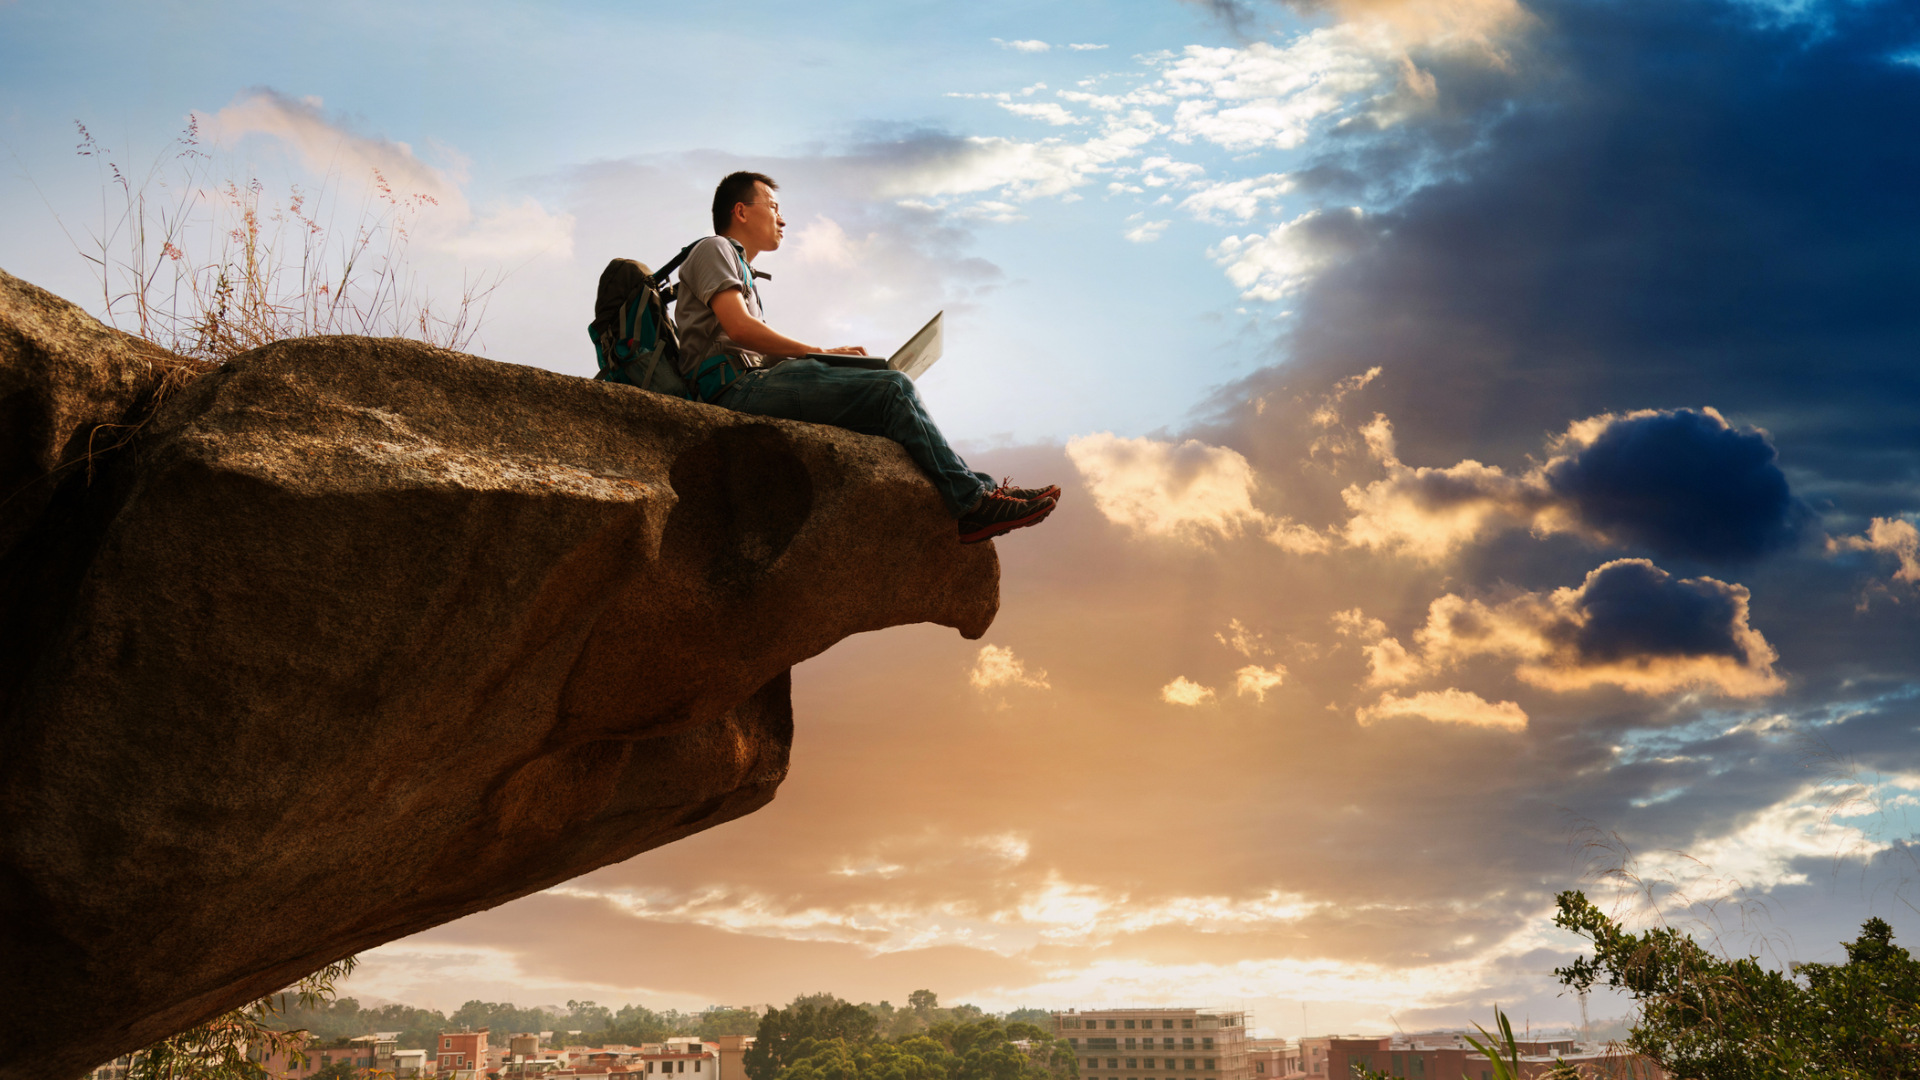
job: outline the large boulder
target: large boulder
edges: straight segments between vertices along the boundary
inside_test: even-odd
[[[895,443],[829,428],[753,418],[633,390],[389,339],[327,338],[277,343],[156,396],[171,361],[10,278],[0,278],[0,389],[9,408],[0,483],[47,489],[0,512],[0,1017],[0,1080],[68,1076],[279,988],[339,958],[526,894],[753,811],[768,802],[785,773],[792,730],[788,669],[852,633],[929,620],[980,637],[997,611],[998,565],[991,544],[962,547],[934,489]],[[100,423],[141,426],[127,445],[46,481]],[[18,311],[58,305],[23,326]]]

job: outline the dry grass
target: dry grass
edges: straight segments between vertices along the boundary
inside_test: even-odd
[[[338,186],[310,194],[292,185],[284,202],[267,201],[261,180],[212,182],[213,157],[203,148],[196,119],[137,178],[130,175],[79,121],[77,152],[101,167],[101,226],[76,246],[94,268],[104,320],[183,357],[218,364],[254,348],[286,339],[338,334],[411,338],[462,351],[475,339],[497,279],[466,281],[456,302],[440,308],[408,264],[407,249],[418,215],[437,204],[431,195],[397,192],[376,169],[350,229],[338,229],[331,223],[340,210]]]

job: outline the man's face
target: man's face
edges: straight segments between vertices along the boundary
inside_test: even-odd
[[[756,182],[753,204],[736,204],[734,237],[759,251],[771,251],[778,249],[786,223],[780,214],[778,202],[773,191],[762,182]]]

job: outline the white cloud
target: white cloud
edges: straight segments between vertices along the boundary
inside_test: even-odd
[[[1044,670],[1028,671],[1024,663],[1018,659],[1010,648],[988,644],[981,647],[969,675],[969,682],[975,689],[983,692],[1017,686],[1038,689],[1051,689]]]
[[[1066,47],[1073,51],[1091,51],[1104,50],[1110,47],[1106,44],[1082,43],[1070,43]]]
[[[409,228],[412,240],[428,250],[467,259],[520,260],[544,255],[562,259],[571,257],[575,221],[571,214],[553,214],[532,197],[510,204],[475,210],[460,185],[465,160],[450,152],[453,162],[447,171],[420,160],[407,143],[359,134],[324,116],[322,99],[310,97],[295,99],[270,90],[252,90],[241,95],[211,116],[202,118],[206,137],[216,145],[230,146],[249,136],[269,138],[290,149],[311,174],[335,178],[373,202],[414,203],[416,216]]]
[[[1268,173],[1257,177],[1211,183],[1185,198],[1179,206],[1202,221],[1217,222],[1227,215],[1245,223],[1259,214],[1263,204],[1272,205],[1295,188],[1293,181],[1287,174]]]
[[[1227,278],[1242,290],[1243,299],[1278,301],[1302,289],[1318,272],[1357,249],[1363,237],[1364,214],[1358,207],[1310,211],[1270,229],[1267,233],[1227,237],[1208,250],[1208,256],[1226,268]]]
[[[1184,676],[1177,676],[1173,681],[1165,685],[1161,691],[1161,699],[1167,703],[1189,707],[1194,707],[1214,701],[1216,696],[1214,689],[1189,680]]]
[[[1167,227],[1171,224],[1170,220],[1159,220],[1157,221],[1142,221],[1123,232],[1123,238],[1129,241],[1137,243],[1145,243],[1157,240]]]
[[[1043,53],[1048,51],[1053,47],[1047,42],[1038,39],[1004,40],[997,37],[990,39],[1003,48],[1024,53]]]
[[[1085,119],[1070,112],[1055,102],[1030,103],[1026,102],[1000,102],[1000,107],[1008,111],[1027,118],[1038,120],[1056,126],[1066,126],[1087,123]]]
[[[1386,719],[1414,717],[1434,722],[1514,731],[1525,730],[1529,717],[1519,705],[1511,701],[1490,703],[1474,693],[1453,688],[1440,691],[1422,691],[1404,698],[1388,692],[1373,704],[1356,710],[1356,718],[1362,726],[1372,726]]]
[[[1000,137],[972,137],[958,141],[945,151],[889,164],[875,188],[881,197],[900,199],[937,199],[996,191],[1008,199],[1023,200],[1046,196],[1062,196],[1111,169],[1116,163],[1133,156],[1165,128],[1147,112],[1136,110],[1109,117],[1098,135],[1081,142],[1052,138],[1032,142]]]
[[[1200,138],[1237,153],[1262,148],[1295,149],[1305,142],[1317,121],[1343,111],[1370,91],[1393,84],[1401,51],[1391,38],[1366,25],[1346,23],[1301,34],[1283,46],[1260,41],[1241,48],[1189,46],[1163,69],[1163,84],[1171,95],[1186,99],[1176,107],[1173,136],[1178,142]]]

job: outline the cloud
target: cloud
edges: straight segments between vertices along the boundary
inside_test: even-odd
[[[1207,255],[1225,268],[1228,279],[1241,290],[1242,298],[1276,302],[1297,292],[1325,267],[1350,256],[1368,241],[1370,229],[1360,208],[1309,211],[1262,234],[1227,237],[1208,250]]]
[[[1066,47],[1073,51],[1093,51],[1104,50],[1110,47],[1106,44],[1086,43],[1070,43]]]
[[[1540,471],[1545,486],[1583,527],[1621,546],[1639,546],[1663,555],[1722,562],[1749,560],[1795,544],[1811,513],[1790,491],[1767,432],[1751,428],[1735,429],[1714,408],[1640,412],[1595,417],[1572,427],[1559,443],[1558,452]]]
[[[461,169],[443,170],[418,159],[409,144],[357,133],[325,115],[323,101],[316,97],[294,98],[269,88],[257,88],[238,95],[229,104],[204,119],[204,129],[211,142],[228,147],[247,137],[267,137],[290,149],[307,171],[321,177],[337,177],[353,190],[377,199],[426,199],[409,231],[426,248],[464,259],[508,261],[547,256],[563,260],[571,257],[575,219],[571,214],[549,212],[536,198],[524,197],[517,203],[475,210],[461,186]]]
[[[1126,439],[1107,432],[1073,438],[1067,445],[1067,456],[1086,480],[1097,507],[1108,521],[1151,536],[1181,539],[1201,544],[1254,531],[1285,550],[1297,552],[1323,551],[1330,545],[1326,538],[1283,517],[1274,518],[1253,505],[1257,481],[1251,465],[1237,451],[1189,440],[1176,444],[1145,438]]]
[[[1858,536],[1829,537],[1826,549],[1831,553],[1854,552],[1873,552],[1894,557],[1896,564],[1892,580],[1908,585],[1920,583],[1920,532],[1910,520],[1877,517],[1872,519],[1865,534]]]
[[[1344,529],[1350,544],[1437,561],[1501,528],[1529,527],[1538,534],[1575,533],[1606,546],[1641,548],[1662,556],[1726,563],[1748,561],[1795,544],[1813,515],[1791,492],[1766,432],[1734,428],[1713,408],[1605,414],[1577,422],[1551,443],[1551,457],[1519,476],[1470,459],[1445,468],[1410,467],[1399,461],[1391,424],[1381,416],[1361,430],[1371,452],[1388,470],[1384,480],[1347,487],[1342,496],[1352,514]]]
[[[1345,625],[1376,641],[1369,656],[1373,684],[1396,686],[1483,656],[1515,661],[1514,675],[1527,684],[1562,693],[1609,685],[1649,696],[1698,689],[1738,699],[1777,693],[1785,684],[1773,669],[1777,653],[1749,622],[1749,592],[1745,587],[1708,578],[1678,579],[1643,559],[1622,559],[1590,571],[1582,585],[1540,593],[1525,592],[1494,604],[1449,593],[1431,602],[1426,623],[1413,635],[1420,652],[1411,655],[1375,621],[1360,628],[1360,612],[1352,612]]]
[[[1453,687],[1440,691],[1422,691],[1404,698],[1388,692],[1373,704],[1356,710],[1356,718],[1362,726],[1373,726],[1387,719],[1416,717],[1438,723],[1518,731],[1525,730],[1529,719],[1525,711],[1511,700],[1491,704],[1476,694]]]
[[[1054,139],[1027,141],[995,136],[948,137],[920,136],[890,144],[871,144],[862,151],[874,166],[876,195],[897,200],[940,200],[991,192],[1016,200],[1065,195],[1135,155],[1165,128],[1149,113],[1138,109],[1108,115],[1098,134],[1079,142]]]
[[[1270,666],[1248,665],[1235,671],[1237,692],[1241,696],[1253,696],[1259,702],[1264,702],[1267,692],[1282,686],[1288,672],[1284,665],[1276,664]]]
[[[1164,66],[1162,80],[1168,94],[1183,99],[1175,110],[1173,138],[1183,141],[1202,139],[1238,153],[1261,148],[1294,149],[1306,141],[1316,122],[1349,108],[1358,98],[1392,78],[1397,50],[1393,42],[1355,23],[1308,31],[1282,46],[1259,40],[1241,48],[1190,46]]]
[[[1243,223],[1258,215],[1263,205],[1276,203],[1280,197],[1294,191],[1294,181],[1286,174],[1269,173],[1258,176],[1207,184],[1181,202],[1180,207],[1202,221],[1215,222],[1231,217]]]
[[[1045,670],[1028,672],[1023,662],[1018,659],[1010,648],[988,644],[981,647],[969,675],[969,682],[976,690],[987,691],[1017,686],[1038,689],[1050,689]]]
[[[1201,685],[1188,679],[1184,676],[1179,676],[1161,688],[1160,697],[1166,703],[1189,707],[1195,707],[1213,702],[1215,698],[1215,692],[1213,688]]]
[[[1043,53],[1051,50],[1052,46],[1046,41],[1034,39],[1004,40],[997,37],[990,39],[1002,48],[1025,53]]]
[[[1166,219],[1156,221],[1140,221],[1124,232],[1123,237],[1131,242],[1140,243],[1145,243],[1157,240],[1171,222]]]
[[[1239,619],[1230,619],[1226,632],[1216,632],[1215,640],[1250,660],[1271,655],[1272,650],[1266,643],[1264,634],[1254,631],[1243,625]]]
[[[1085,119],[1070,112],[1060,105],[1053,102],[1031,103],[1025,102],[1000,102],[1000,107],[1017,115],[1037,120],[1056,126],[1067,126],[1087,123]]]

